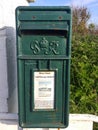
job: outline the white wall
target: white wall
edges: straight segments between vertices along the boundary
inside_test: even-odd
[[[8,26],[15,27],[15,8],[18,6],[23,6],[28,5],[27,1],[25,0],[1,0],[0,3],[0,28],[5,27],[3,26]]]
[[[17,73],[16,66],[16,37],[15,20],[15,10],[17,6],[23,6],[28,5],[27,1],[25,0],[1,0],[0,3],[0,110],[1,114],[2,112],[4,113],[9,111],[10,112],[16,112],[17,114],[17,92],[17,81],[16,77]],[[9,108],[8,106],[9,103]]]

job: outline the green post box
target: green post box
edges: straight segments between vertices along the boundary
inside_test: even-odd
[[[70,65],[71,43],[71,11],[70,7],[18,7],[16,10],[16,14],[17,46],[17,54],[18,76],[18,87],[19,109],[19,123],[21,127],[28,128],[63,128],[67,127],[68,123],[69,109],[69,93],[70,71]]]

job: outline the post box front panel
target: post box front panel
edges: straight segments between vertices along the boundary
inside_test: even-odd
[[[22,93],[21,97],[22,101],[20,103],[21,108],[20,119],[20,125],[23,127],[54,127],[52,128],[59,127],[66,127],[68,122],[64,123],[67,118],[68,111],[65,107],[65,102],[67,107],[67,101],[68,95],[67,90],[67,86],[66,77],[65,79],[62,77],[65,77],[65,73],[66,73],[68,73],[68,71],[66,69],[67,66],[66,64],[67,63],[62,60],[51,60],[50,67],[50,69],[48,69],[48,60],[39,60],[41,61],[35,60],[27,60],[22,63],[23,62],[20,62],[20,66],[23,65],[22,74],[21,74],[23,82],[22,80],[22,82],[24,87],[20,88],[22,87],[18,88],[25,93],[24,94]],[[65,96],[66,93],[66,102],[62,101]],[[64,85],[66,86],[66,90],[65,92]],[[66,70],[65,72],[64,74],[63,71]],[[66,110],[66,115],[65,113]]]

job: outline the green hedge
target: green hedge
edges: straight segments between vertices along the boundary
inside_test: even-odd
[[[72,43],[72,52],[71,69],[71,81],[70,102],[70,113],[85,113],[98,115],[98,35],[94,35],[80,36],[79,35],[75,36],[73,34]]]

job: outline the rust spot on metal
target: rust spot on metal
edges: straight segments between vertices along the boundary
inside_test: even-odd
[[[37,17],[34,16],[31,18],[35,19]]]
[[[59,20],[62,20],[62,16],[59,16]]]

